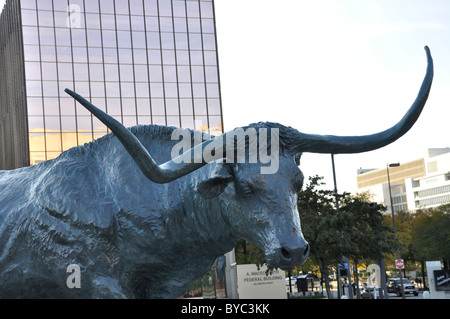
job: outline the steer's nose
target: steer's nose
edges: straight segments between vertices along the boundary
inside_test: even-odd
[[[293,248],[286,247],[286,246],[279,249],[280,264],[280,268],[284,268],[288,269],[297,266],[302,265],[306,260],[309,254],[310,250],[310,246],[306,243],[304,246]]]

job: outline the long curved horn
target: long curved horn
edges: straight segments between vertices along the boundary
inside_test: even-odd
[[[125,126],[107,114],[96,107],[78,94],[66,88],[65,92],[71,96],[81,104],[93,114],[111,130],[120,141],[127,151],[131,156],[145,176],[155,183],[167,183],[186,175],[200,168],[208,163],[204,161],[203,157],[199,159],[198,156],[202,154],[202,150],[210,143],[215,141],[214,139],[208,140],[200,144],[189,150],[189,155],[190,161],[183,161],[178,158],[169,161],[160,165],[156,164],[152,157],[133,133],[128,130]],[[185,153],[179,157],[186,158]],[[201,148],[200,152],[197,148]]]
[[[428,63],[426,74],[417,97],[411,107],[403,118],[395,125],[389,129],[375,134],[362,136],[342,136],[305,134],[294,130],[293,131],[296,146],[294,148],[300,152],[340,154],[349,153],[359,153],[374,150],[385,146],[393,142],[405,134],[414,124],[418,118],[427,100],[432,84],[434,71],[433,68],[433,62],[429,48],[426,45],[425,49]]]

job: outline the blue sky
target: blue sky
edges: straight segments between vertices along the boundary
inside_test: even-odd
[[[356,169],[361,168],[381,168],[392,162],[404,162],[420,158],[427,147],[449,147],[450,82],[450,0],[276,0],[215,0],[225,131],[259,121],[272,121],[296,128],[305,133],[344,135],[362,135],[381,131],[395,124],[409,108],[417,94],[426,69],[425,44],[430,47],[435,63],[435,77],[429,100],[415,126],[403,137],[387,147],[367,153],[351,155],[337,155],[335,158],[339,191],[356,191]],[[301,167],[306,176],[318,174],[325,177],[328,189],[333,187],[330,155],[303,154]]]
[[[387,163],[411,161],[422,157],[426,147],[450,147],[449,133],[450,75],[450,1],[440,0],[377,1],[373,0],[277,0],[215,0],[225,131],[257,121],[273,121],[294,127],[305,133],[344,135],[362,135],[381,131],[395,124],[407,111],[416,97],[426,69],[425,44],[430,47],[435,62],[435,76],[429,100],[415,126],[403,137],[387,147],[367,153],[335,156],[338,190],[352,192],[356,190],[356,169],[361,168],[385,168]],[[301,168],[306,176],[318,174],[325,177],[329,190],[333,188],[331,156],[304,153]]]

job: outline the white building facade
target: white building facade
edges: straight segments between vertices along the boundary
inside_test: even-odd
[[[388,208],[387,213],[391,213],[391,206],[395,212],[402,211],[413,211],[422,208],[427,208],[436,207],[443,204],[450,203],[450,148],[431,148],[426,150],[424,158],[404,163],[400,163],[399,167],[388,167],[381,169],[360,169],[357,176],[358,186],[358,192],[369,191],[373,196],[373,200],[384,205]],[[389,190],[388,173],[389,175],[390,185],[392,200],[392,207],[391,204]]]

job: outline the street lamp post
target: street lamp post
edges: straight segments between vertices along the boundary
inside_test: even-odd
[[[391,190],[390,178],[389,171],[389,167],[399,167],[401,163],[393,163],[387,165],[387,171],[388,185],[390,201],[391,211],[392,215],[393,227],[394,235],[397,241],[398,241],[397,232],[396,234],[395,218],[394,209]],[[402,299],[405,299],[404,290],[403,277],[401,269],[399,269],[399,275],[401,287],[401,291]],[[400,259],[400,255],[398,247],[397,246],[396,251],[397,259]]]

